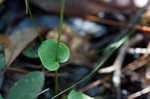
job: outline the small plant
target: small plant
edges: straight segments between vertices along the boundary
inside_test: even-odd
[[[67,61],[68,60],[70,55],[69,50],[69,49],[64,43],[60,43],[59,45],[58,52],[58,60],[57,62],[56,57],[57,41],[55,40],[45,40],[45,42],[44,40],[38,50],[38,54],[44,67],[47,69],[51,71],[55,71],[59,69],[59,63],[63,63]]]
[[[67,61],[68,61],[69,57],[70,57],[70,53],[69,49],[64,43],[60,42],[61,37],[62,33],[63,20],[64,16],[64,12],[65,0],[60,0],[62,1],[61,4],[60,20],[60,22],[58,32],[58,37],[57,41],[55,40],[47,40],[43,41],[38,50],[38,54],[42,63],[45,68],[51,71],[55,71],[55,94],[59,93],[58,92],[58,70],[60,66],[59,67],[59,63],[63,63]],[[31,17],[31,14],[30,15]]]

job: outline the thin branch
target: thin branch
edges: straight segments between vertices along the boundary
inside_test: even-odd
[[[146,94],[150,92],[150,86],[148,86],[148,87],[142,90],[132,94],[128,96],[128,99],[134,99],[145,94]]]
[[[100,18],[95,16],[85,16],[86,19],[100,23],[112,26],[124,28],[131,29],[135,29],[140,31],[149,32],[150,32],[150,27],[148,26],[144,26],[132,24],[118,22],[116,21],[105,19]]]
[[[105,77],[101,79],[95,81],[91,83],[85,87],[79,90],[79,91],[84,92],[89,90],[101,84],[103,84],[109,80],[111,78],[108,76],[106,77]]]
[[[137,35],[129,40],[129,46],[128,44],[129,47],[134,45],[139,42],[143,40],[143,36],[139,34],[137,34]],[[110,73],[114,71],[115,69],[115,62],[114,64],[105,68],[100,69],[98,72],[99,73]],[[117,62],[117,59],[116,60]]]

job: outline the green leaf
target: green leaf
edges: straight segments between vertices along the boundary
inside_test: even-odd
[[[35,44],[34,42],[33,44],[29,46],[29,47],[24,50],[23,55],[30,58],[38,58],[38,54],[36,50],[34,50]]]
[[[93,98],[88,96],[80,92],[77,92],[73,90],[69,93],[68,98],[69,99],[95,99]]]
[[[9,94],[8,95],[8,99],[36,99],[36,98],[40,92],[41,90],[42,85],[43,87],[44,81],[44,76],[42,72],[32,72],[28,74],[24,76],[24,77],[14,84],[14,85],[10,90]]]
[[[0,54],[0,71],[6,64],[4,55]]]
[[[57,41],[55,40],[46,40],[44,41],[43,41],[38,50],[38,54],[42,63],[46,69],[53,71],[56,71],[59,67],[59,62],[62,63],[66,62],[69,58],[70,57],[70,53],[69,49],[65,44],[61,43],[59,44],[58,53],[58,63],[56,60],[56,55]]]
[[[0,99],[3,99],[1,95],[0,93]]]

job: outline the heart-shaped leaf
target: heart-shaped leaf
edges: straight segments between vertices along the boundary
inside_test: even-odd
[[[69,93],[68,98],[69,99],[95,99],[93,98],[88,96],[80,92],[77,92],[73,90]]]
[[[56,71],[59,67],[59,62],[62,63],[66,62],[69,58],[70,57],[70,53],[69,49],[64,43],[60,43],[59,45],[58,52],[58,62],[56,61],[56,57],[57,41],[55,40],[47,40],[43,41],[38,50],[38,54],[40,58],[42,63],[46,69],[53,71]]]
[[[3,99],[1,95],[0,93],[0,99]]]
[[[41,90],[42,85],[43,87],[44,81],[44,76],[42,72],[32,72],[26,75],[21,79],[17,82],[15,84],[10,90],[10,91],[8,95],[8,99],[36,99],[36,98],[40,92]]]

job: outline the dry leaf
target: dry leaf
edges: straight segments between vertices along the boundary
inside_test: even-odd
[[[23,29],[18,31],[14,33],[10,36],[11,44],[6,48],[5,49],[5,53],[6,63],[8,67],[17,57],[18,55],[19,57],[19,54],[26,48],[28,44],[32,42],[37,36],[37,34],[33,28],[25,28],[27,29]]]
[[[94,14],[94,15],[99,13],[100,11],[105,12],[112,12],[123,13],[124,11],[125,10],[121,9],[114,5],[110,3],[106,2],[103,0],[66,0],[65,10],[65,14],[69,15],[78,16],[82,16]],[[61,0],[31,0],[32,3],[44,10],[48,12],[55,12],[59,13],[60,9]]]

